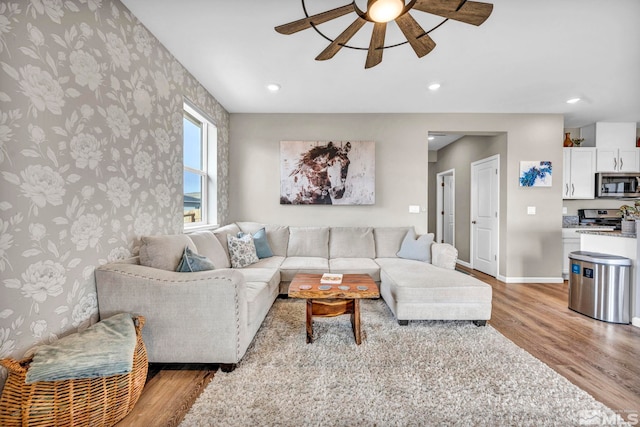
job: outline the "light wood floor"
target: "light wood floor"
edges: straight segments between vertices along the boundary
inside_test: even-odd
[[[617,325],[594,320],[567,309],[568,284],[506,284],[474,270],[473,275],[493,286],[493,311],[489,324],[515,343],[608,406],[630,421],[640,414],[640,328],[627,325]],[[132,412],[117,426],[177,426],[202,389],[211,381],[217,366],[161,365],[151,364],[148,381],[140,399]]]

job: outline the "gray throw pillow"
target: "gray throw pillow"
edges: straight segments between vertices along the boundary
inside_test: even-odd
[[[194,272],[211,270],[215,269],[214,264],[207,257],[199,255],[193,252],[189,247],[185,247],[181,260],[176,270],[178,272]]]
[[[272,257],[273,253],[271,248],[268,242],[266,233],[265,228],[262,228],[252,235],[256,251],[257,257],[260,259]],[[237,237],[242,237],[249,234],[243,232],[239,232]]]
[[[245,235],[241,237],[235,237],[231,235],[227,235],[229,254],[232,268],[242,268],[257,262],[259,261],[252,235]]]
[[[400,251],[396,254],[399,258],[410,259],[430,263],[431,261],[431,244],[433,243],[434,235],[432,232],[421,236],[416,240],[416,234],[412,227],[407,233],[401,245]]]

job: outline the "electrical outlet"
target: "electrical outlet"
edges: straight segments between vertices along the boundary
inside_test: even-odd
[[[410,205],[409,208],[409,213],[420,213],[420,206],[418,205]]]
[[[527,214],[530,215],[536,215],[536,207],[534,206],[528,206],[527,209]]]

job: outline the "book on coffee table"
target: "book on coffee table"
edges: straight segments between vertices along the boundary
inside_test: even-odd
[[[321,278],[320,283],[323,284],[342,284],[343,274],[329,273],[324,273]]]

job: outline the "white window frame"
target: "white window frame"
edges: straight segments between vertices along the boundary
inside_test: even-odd
[[[183,116],[188,119],[201,126],[202,133],[201,138],[202,169],[196,169],[183,164],[183,168],[185,172],[189,172],[200,176],[202,185],[201,214],[201,221],[196,222],[184,223],[184,230],[188,230],[192,231],[199,228],[206,228],[217,225],[217,129],[216,124],[188,102],[184,102],[183,109]],[[216,192],[212,195],[212,191]],[[184,138],[182,142],[184,145]],[[184,185],[183,190],[184,195]]]

